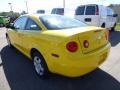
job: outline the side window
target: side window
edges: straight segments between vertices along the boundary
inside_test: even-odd
[[[95,6],[87,6],[86,9],[85,15],[95,15]]]
[[[27,22],[26,27],[25,29],[28,30],[41,30],[41,29],[33,20],[29,18]]]
[[[76,11],[75,15],[84,15],[85,6],[81,6],[77,8]]]
[[[25,17],[21,17],[16,20],[14,24],[14,27],[19,30],[24,30],[25,28],[26,23],[27,21],[27,17],[23,16]]]
[[[112,16],[114,13],[112,9],[108,8],[107,9],[107,14],[108,16]]]

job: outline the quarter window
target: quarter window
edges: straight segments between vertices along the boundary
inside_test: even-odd
[[[27,24],[26,23],[26,28],[24,29],[29,30],[41,30],[41,29],[33,20],[29,18]]]

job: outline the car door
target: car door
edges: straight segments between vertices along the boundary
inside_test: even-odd
[[[84,16],[84,22],[88,24],[89,25],[91,25],[98,26],[100,22],[99,23],[100,19],[99,21],[99,14],[98,16],[96,12],[98,12],[96,11],[98,7],[97,5],[87,5],[85,9],[85,16],[84,14],[85,18]],[[97,11],[99,12],[99,10]]]
[[[77,9],[75,11],[75,19],[79,20],[83,22],[85,22],[84,19],[85,18],[84,14],[85,10],[85,6],[81,6],[77,7]]]
[[[11,33],[13,40],[15,46],[19,49],[21,49],[22,45],[22,32],[24,29],[26,24],[27,18],[28,17],[21,17],[17,19],[13,25],[15,29],[12,30]]]
[[[30,50],[32,46],[33,48],[33,46],[35,43],[36,37],[37,39],[40,34],[41,29],[42,30],[39,26],[33,19],[29,18],[28,18],[25,28],[22,32],[22,41],[21,39],[22,43],[22,50],[24,50],[24,54],[28,56],[29,56]],[[38,41],[37,40],[37,42],[38,42]]]

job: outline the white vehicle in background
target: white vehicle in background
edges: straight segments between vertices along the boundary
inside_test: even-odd
[[[51,12],[51,14],[65,15],[64,14],[64,8],[53,8]]]
[[[115,27],[117,22],[117,17],[118,15],[114,13],[114,11],[110,8],[105,6],[94,4],[89,4],[85,5],[81,5],[77,7],[75,11],[75,15],[74,18],[78,20],[82,21],[88,24],[88,25],[92,25],[101,27],[111,29],[109,30],[114,30]]]
[[[37,12],[35,13],[40,14],[45,14],[45,10],[37,10]]]
[[[73,18],[74,18],[74,14],[75,12],[74,8],[70,9],[72,8],[65,8],[65,9],[61,7],[57,8],[53,8],[51,11],[51,14],[55,14],[67,16]]]

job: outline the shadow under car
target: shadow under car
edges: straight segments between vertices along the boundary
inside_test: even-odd
[[[69,78],[58,75],[52,74],[46,79],[42,79],[37,76],[34,69],[33,64],[30,60],[18,51],[15,49],[11,49],[7,46],[5,46],[1,51],[1,55],[2,63],[4,71],[6,77],[8,82],[11,89],[12,90],[120,90],[120,84],[117,80],[107,73],[100,69],[99,68],[92,72],[88,74],[81,77],[75,78]]]

